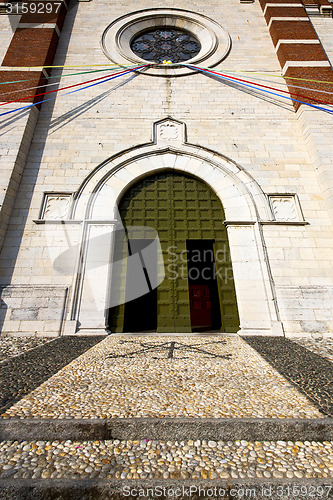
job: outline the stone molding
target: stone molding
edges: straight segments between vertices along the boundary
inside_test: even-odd
[[[304,222],[304,218],[302,212],[299,200],[297,196],[293,194],[280,194],[269,194],[268,198],[271,205],[275,221],[278,222]]]
[[[69,216],[71,219],[82,220],[105,218],[105,202],[109,208],[109,212],[115,216],[117,204],[123,193],[130,185],[146,175],[156,172],[162,169],[175,169],[198,177],[207,183],[220,198],[226,211],[226,218],[232,220],[236,218],[247,220],[273,220],[272,210],[264,193],[256,181],[249,173],[233,160],[214,151],[186,142],[186,124],[167,118],[153,124],[152,142],[131,148],[113,156],[95,168],[84,181],[74,197],[72,210]],[[159,134],[163,125],[178,127],[177,137],[166,140]]]
[[[43,201],[40,215],[40,219],[49,220],[60,220],[67,219],[69,212],[71,201],[71,193],[59,193],[55,192],[53,193],[44,193],[44,197]]]
[[[82,334],[89,330],[96,331],[102,328],[105,323],[105,312],[100,308],[96,311],[91,298],[92,284],[98,283],[98,304],[107,303],[108,285],[109,281],[108,273],[100,271],[100,266],[94,270],[88,265],[91,274],[86,277],[85,272],[90,253],[91,239],[105,232],[109,234],[112,249],[113,231],[119,202],[126,190],[139,179],[158,171],[173,169],[192,175],[207,183],[220,199],[224,207],[227,220],[228,233],[241,321],[241,333],[245,335],[260,331],[264,335],[282,335],[283,331],[278,312],[269,262],[263,246],[264,244],[258,221],[266,220],[275,221],[268,198],[255,180],[247,171],[230,159],[218,153],[199,146],[186,143],[186,124],[170,118],[165,118],[153,124],[152,139],[150,143],[131,148],[108,159],[100,165],[87,177],[74,197],[73,208],[69,216],[72,220],[85,221],[79,253],[82,257],[78,264],[75,274],[73,292],[67,318],[70,322],[68,333],[73,333],[73,327],[77,327]],[[249,297],[248,280],[255,283],[257,292],[255,298]],[[103,265],[107,266],[113,256],[105,253]],[[110,219],[105,220],[105,214],[109,214]]]
[[[193,64],[203,64],[209,67],[215,66],[227,56],[231,47],[231,40],[229,35],[218,23],[204,15],[187,10],[171,8],[157,8],[155,9],[145,9],[120,17],[107,26],[103,33],[101,40],[101,46],[106,57],[116,64],[122,65],[148,63],[148,61],[140,58],[131,51],[130,43],[134,36],[145,30],[159,26],[170,26],[190,31],[200,41],[201,49],[197,55],[186,62]],[[158,76],[182,76],[195,72],[182,66],[172,67],[157,65],[149,69],[142,74]]]

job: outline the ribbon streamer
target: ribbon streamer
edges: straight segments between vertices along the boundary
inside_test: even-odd
[[[251,84],[242,83],[246,81],[232,77],[228,77],[222,74],[212,71],[200,68],[199,66],[187,65],[183,64],[187,67],[191,69],[196,69],[205,74],[210,74],[219,78],[223,80],[229,81],[250,88],[269,94],[273,95],[302,104],[324,111],[331,113],[333,113],[333,110],[319,106],[309,103],[301,101],[273,92],[259,88],[258,87],[259,84],[249,85]],[[329,102],[324,104],[330,104]],[[285,92],[289,94],[291,93]]]
[[[57,95],[50,98],[41,100],[41,101],[34,103],[29,104],[19,108],[5,112],[0,114],[0,117],[3,116],[19,111],[23,110],[42,103],[45,102],[56,99]],[[121,72],[121,74],[117,74],[113,76],[102,81],[99,81],[91,85],[76,90],[76,91],[83,90],[86,88],[104,83],[129,73],[136,71],[136,69],[132,69],[125,72]],[[73,92],[68,92],[62,95],[67,95]],[[83,82],[86,83],[88,82]]]
[[[50,93],[57,92],[71,88],[86,84],[87,83],[98,81],[108,77],[112,75],[107,75],[105,78],[105,76],[91,80],[90,80],[76,84],[45,92],[38,94],[36,94],[25,97],[10,101],[2,103],[0,103],[0,106],[13,103],[18,102],[32,98],[38,97],[42,95],[45,95]],[[149,65],[142,65],[130,70],[131,71],[133,71],[147,66]],[[116,75],[125,74],[129,71],[123,71],[116,73]]]
[[[327,102],[299,94],[291,93],[291,92],[264,85],[254,82],[223,74],[223,73],[216,72],[212,70],[205,70],[207,69],[202,70],[199,66],[195,66],[195,68],[199,69],[202,71],[215,75],[222,78],[229,79],[236,81],[238,83],[254,85],[279,92],[285,93],[290,95],[294,95],[308,99],[309,99],[313,100],[322,104],[331,105],[333,104],[333,103]],[[260,90],[264,91],[262,89],[258,89],[256,90]],[[285,97],[281,95],[280,97]],[[298,102],[302,102],[300,101],[295,101]]]
[[[138,65],[125,65],[119,66],[119,65],[113,68],[107,68],[98,70],[86,71],[75,73],[65,74],[50,76],[44,76],[45,79],[61,78],[70,76],[74,76],[78,75],[95,73],[99,72],[110,71],[115,71],[116,69],[123,68],[127,69],[136,67]],[[10,81],[0,82],[0,85],[12,84],[31,81],[36,79],[23,79],[25,80]],[[47,85],[41,85],[37,87],[32,87],[35,88],[42,87]],[[18,92],[20,91],[29,90],[27,89],[21,89],[23,90],[18,90]],[[10,93],[12,92],[8,92],[6,93]],[[12,91],[15,92],[17,91]],[[3,95],[5,94],[0,94]]]

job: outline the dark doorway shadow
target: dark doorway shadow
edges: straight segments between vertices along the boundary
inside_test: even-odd
[[[132,258],[127,260],[126,278],[126,286],[124,310],[124,317],[123,332],[156,332],[157,328],[157,288],[154,284],[157,274],[157,254],[150,253],[149,269],[147,269],[147,265],[141,253],[146,247],[150,246],[155,240],[147,239],[130,239],[127,241],[128,257],[135,255],[140,258],[133,262]],[[147,294],[142,290],[143,294],[132,300],[133,294],[133,289],[138,287],[142,283],[140,273],[138,276],[138,271],[143,272],[145,284],[145,289],[149,290]],[[119,305],[109,309],[108,314],[108,328],[112,330],[112,326],[115,322],[114,317],[118,315]],[[111,290],[117,287],[118,275],[111,283]],[[137,268],[138,264],[140,267],[139,271]]]
[[[124,332],[136,332],[157,331],[157,288],[153,288],[148,275],[144,260],[141,258],[142,267],[144,272],[149,290],[149,292],[134,300],[128,301],[126,300],[125,307],[124,326]],[[151,244],[154,240],[138,239],[133,239],[128,241],[129,250],[129,254],[132,255],[137,253],[140,256],[143,249]],[[131,286],[130,282],[126,282],[126,298],[131,294]],[[157,254],[153,265],[157,272]]]
[[[186,240],[188,260],[188,279],[190,303],[191,326],[193,331],[200,332],[221,330],[221,313],[216,274],[215,268],[214,245],[214,240]]]

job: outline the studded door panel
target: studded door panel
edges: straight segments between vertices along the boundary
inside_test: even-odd
[[[204,183],[190,176],[172,171],[166,171],[162,173],[150,176],[140,181],[126,192],[120,204],[119,209],[124,226],[149,226],[155,229],[158,233],[163,253],[165,273],[165,280],[159,285],[157,296],[158,332],[191,332],[190,307],[186,257],[186,239],[204,239],[215,240],[216,265],[222,320],[222,331],[233,332],[239,329],[239,321],[226,227],[222,224],[225,219],[222,205],[214,192]],[[122,328],[124,308],[120,308],[114,320],[114,332]]]

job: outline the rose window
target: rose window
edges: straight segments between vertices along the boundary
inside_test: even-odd
[[[145,60],[157,63],[163,63],[164,60],[176,63],[185,61],[191,59],[199,53],[201,46],[197,38],[187,31],[178,29],[168,28],[155,28],[144,32],[135,37],[131,43],[131,49],[136,55]]]

